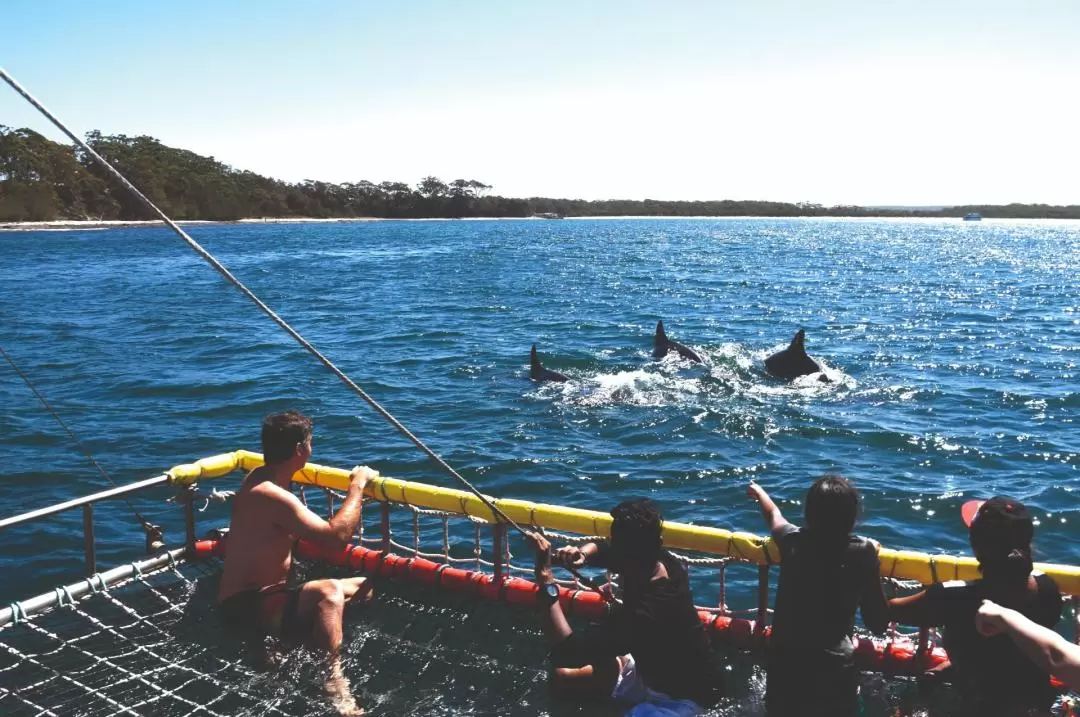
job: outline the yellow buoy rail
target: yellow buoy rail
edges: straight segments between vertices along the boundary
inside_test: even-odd
[[[746,532],[666,521],[663,530],[663,542],[667,547],[736,558],[761,565],[779,564],[779,551],[771,539]],[[388,477],[379,477],[368,483],[364,493],[373,499],[470,516],[494,523],[499,520],[483,501],[472,493]],[[604,512],[487,496],[506,516],[518,523],[585,535],[609,536],[612,517]],[[882,548],[879,554],[883,576],[929,584],[949,580],[972,580],[980,576],[975,559],[968,556],[934,555],[916,551]],[[226,475],[237,470],[249,471],[263,464],[262,454],[238,450],[174,467],[167,474],[172,484],[185,485]],[[293,476],[293,482],[341,491],[347,490],[349,479],[347,470],[311,463]],[[1080,566],[1037,563],[1035,568],[1053,577],[1063,593],[1080,596]]]

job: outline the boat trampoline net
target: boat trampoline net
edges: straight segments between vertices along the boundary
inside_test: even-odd
[[[321,662],[305,650],[294,650],[274,665],[267,660],[267,643],[246,642],[221,626],[213,610],[222,564],[218,557],[192,561],[170,560],[154,571],[134,569],[126,580],[107,586],[101,578],[81,581],[87,588],[73,599],[70,587],[56,589],[53,608],[30,614],[13,605],[13,620],[0,628],[0,716],[35,716],[160,715],[171,717],[249,715],[315,716],[334,713],[320,688]],[[624,708],[611,704],[578,705],[552,699],[546,685],[546,645],[534,610],[422,584],[376,577],[377,598],[366,605],[347,608],[345,624],[345,669],[358,700],[370,714],[451,715],[622,714]],[[386,503],[382,511],[367,510],[358,541],[404,556],[438,558],[441,563],[488,574],[504,559],[503,571],[531,573],[530,567],[513,563],[506,539],[492,541],[492,526],[476,519]],[[763,714],[764,673],[751,650],[719,645],[720,660],[727,664],[730,695],[708,714],[728,717]],[[927,696],[913,681],[866,673],[863,694],[865,715],[927,715]],[[727,558],[683,556],[688,562],[697,596],[708,594],[699,587],[707,575],[714,595],[725,596]],[[300,559],[296,564],[297,579],[351,575],[358,571],[316,559]],[[951,714],[951,690],[930,696],[933,714]],[[759,582],[750,571],[743,585]],[[501,557],[492,549],[502,543]]]

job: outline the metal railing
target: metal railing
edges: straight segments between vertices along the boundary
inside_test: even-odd
[[[81,508],[83,516],[83,540],[85,575],[91,576],[97,573],[95,533],[94,528],[94,505],[105,500],[124,498],[129,495],[168,483],[169,477],[165,474],[157,476],[71,500],[11,517],[0,519],[0,531],[13,527],[41,520],[52,516]],[[185,511],[185,521],[187,528],[187,545],[194,545],[194,514],[190,498],[191,491],[186,489],[182,494]],[[146,553],[151,553],[162,547],[160,528],[157,532],[147,530]]]

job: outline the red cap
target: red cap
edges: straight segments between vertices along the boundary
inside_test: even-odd
[[[980,500],[971,500],[964,503],[961,508],[961,516],[963,521],[966,526],[970,527],[979,510],[986,501]]]
[[[961,517],[970,529],[976,520],[990,530],[1010,536],[1010,540],[1016,545],[1027,545],[1033,537],[1034,525],[1029,512],[1024,504],[1014,498],[1006,496],[995,496],[987,500],[972,500],[964,503],[961,509]]]

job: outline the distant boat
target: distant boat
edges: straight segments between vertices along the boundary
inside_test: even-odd
[[[967,213],[963,218],[964,221],[981,221],[982,219],[981,215],[976,212]]]
[[[540,212],[533,215],[534,218],[551,219],[563,219],[564,217],[562,214],[554,212]]]

